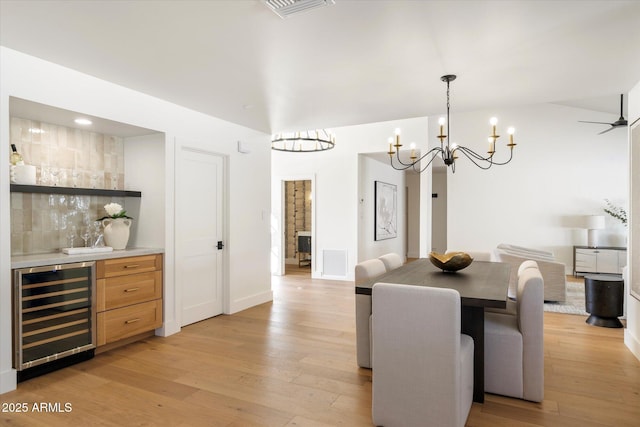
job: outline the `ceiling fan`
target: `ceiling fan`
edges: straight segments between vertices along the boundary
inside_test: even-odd
[[[611,126],[611,127],[597,134],[603,134],[612,130],[619,127],[625,127],[629,124],[623,115],[623,94],[621,94],[620,107],[620,118],[612,123],[601,122],[585,121],[578,121],[581,122],[586,123],[605,124]]]

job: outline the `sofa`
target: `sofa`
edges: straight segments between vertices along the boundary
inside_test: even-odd
[[[508,244],[499,244],[494,251],[494,260],[511,264],[511,274],[508,294],[510,298],[515,299],[517,294],[518,268],[526,260],[535,260],[543,277],[544,285],[544,301],[559,302],[566,302],[566,275],[565,264],[557,261],[552,252],[534,249]]]

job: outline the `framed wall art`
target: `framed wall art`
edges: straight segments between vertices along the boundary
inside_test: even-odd
[[[375,181],[375,212],[374,217],[375,237],[375,241],[396,238],[397,236],[397,186],[379,181]]]

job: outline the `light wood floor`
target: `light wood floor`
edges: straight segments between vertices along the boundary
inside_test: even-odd
[[[167,338],[156,337],[99,355],[89,361],[19,384],[18,390],[0,396],[4,410],[11,403],[28,403],[29,414],[0,412],[1,425],[23,426],[371,426],[371,371],[357,368],[355,358],[354,292],[352,282],[312,281],[308,274],[299,273],[273,279],[274,301],[231,316],[221,316],[186,327],[180,333]],[[640,426],[640,363],[623,345],[623,330],[587,326],[581,316],[545,312],[545,402],[538,404],[488,394],[484,404],[473,404],[467,426],[561,426],[565,427]],[[71,413],[33,413],[32,404],[41,403],[71,403]]]

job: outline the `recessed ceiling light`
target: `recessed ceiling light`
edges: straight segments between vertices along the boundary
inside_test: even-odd
[[[92,123],[93,122],[87,119],[81,118],[77,118],[79,119],[75,119],[75,123],[81,125],[91,125]]]

